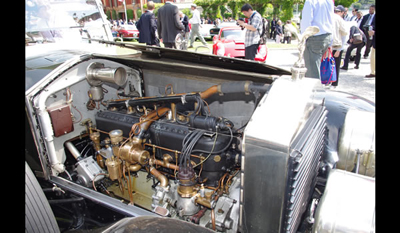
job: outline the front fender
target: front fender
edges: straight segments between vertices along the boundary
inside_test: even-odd
[[[338,160],[338,144],[341,133],[344,123],[346,115],[349,109],[355,109],[363,111],[371,112],[375,113],[375,103],[362,97],[352,94],[344,92],[328,90],[327,89],[325,99],[325,104],[329,112],[327,116],[328,118],[327,123],[328,133],[327,137],[325,150],[322,156],[322,161],[327,164],[331,169]]]

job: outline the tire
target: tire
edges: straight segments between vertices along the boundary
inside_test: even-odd
[[[25,161],[25,232],[31,233],[32,232],[60,232],[55,217],[43,191],[28,164]]]

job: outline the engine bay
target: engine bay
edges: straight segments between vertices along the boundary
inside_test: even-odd
[[[37,83],[27,95],[28,114],[32,116],[30,123],[44,174],[56,190],[65,189],[78,196],[89,200],[90,206],[97,205],[126,216],[147,216],[172,218],[186,224],[190,222],[215,231],[230,232],[252,231],[261,232],[268,228],[270,232],[305,232],[313,227],[314,215],[324,192],[327,176],[333,165],[324,153],[327,130],[327,110],[323,91],[316,79],[295,79],[287,75],[276,79],[271,76],[242,71],[235,72],[208,66],[199,67],[188,63],[176,64],[167,59],[161,60],[142,60],[136,57],[118,57],[98,55],[89,55],[71,59],[48,75],[46,80]],[[363,161],[360,152],[350,154],[342,153],[341,160],[355,163],[353,167],[346,168],[374,173],[373,152],[368,154]],[[93,215],[90,220],[113,216],[106,211],[100,215]],[[345,129],[352,135],[352,126]],[[74,226],[78,226],[80,221],[75,221]],[[54,200],[56,204],[65,200]],[[327,204],[334,203],[334,197]]]
[[[138,206],[155,214],[189,221],[214,230],[236,232],[238,227],[240,182],[243,132],[257,104],[265,93],[269,90],[270,84],[247,81],[230,81],[192,76],[183,78],[176,74],[170,75],[166,72],[159,74],[148,70],[148,79],[142,70],[104,59],[90,59],[69,70],[51,89],[55,91],[39,98],[38,102],[44,101],[45,114],[39,114],[51,122],[53,137],[47,139],[54,147],[55,156],[48,161],[54,175],[71,181],[77,184],[116,199],[128,205]],[[76,81],[71,86],[71,79]],[[54,161],[61,161],[57,165]]]

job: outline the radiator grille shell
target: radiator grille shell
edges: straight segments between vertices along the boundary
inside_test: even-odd
[[[289,77],[281,77],[273,83],[270,91],[260,102],[245,130],[242,154],[240,211],[240,227],[242,232],[283,233],[293,233],[297,231],[315,186],[320,160],[325,144],[327,112],[323,99],[325,95],[319,80],[306,78],[299,80],[293,80]]]
[[[284,210],[283,227],[282,232],[291,233],[296,232],[301,220],[301,216],[304,212],[315,186],[321,155],[323,151],[326,128],[327,112],[324,106],[319,106],[313,111],[304,127],[293,142],[291,146],[291,151],[288,162],[288,176]]]

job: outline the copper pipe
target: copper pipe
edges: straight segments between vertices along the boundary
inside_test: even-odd
[[[155,175],[156,179],[160,181],[160,186],[163,187],[167,187],[169,182],[167,177],[162,174],[156,169],[152,166],[150,166],[150,172],[154,177]]]
[[[215,220],[215,213],[213,208],[211,211],[212,228],[215,232],[216,229]]]
[[[218,85],[213,85],[215,86],[212,86],[206,90],[202,92],[199,93],[201,98],[204,99],[206,99],[215,94],[218,92]]]
[[[156,120],[160,118],[158,117],[164,114],[171,109],[167,108],[168,107],[162,107],[157,110],[155,110],[151,112],[144,118],[144,122],[140,125],[140,128],[142,132],[147,130],[154,120]]]

